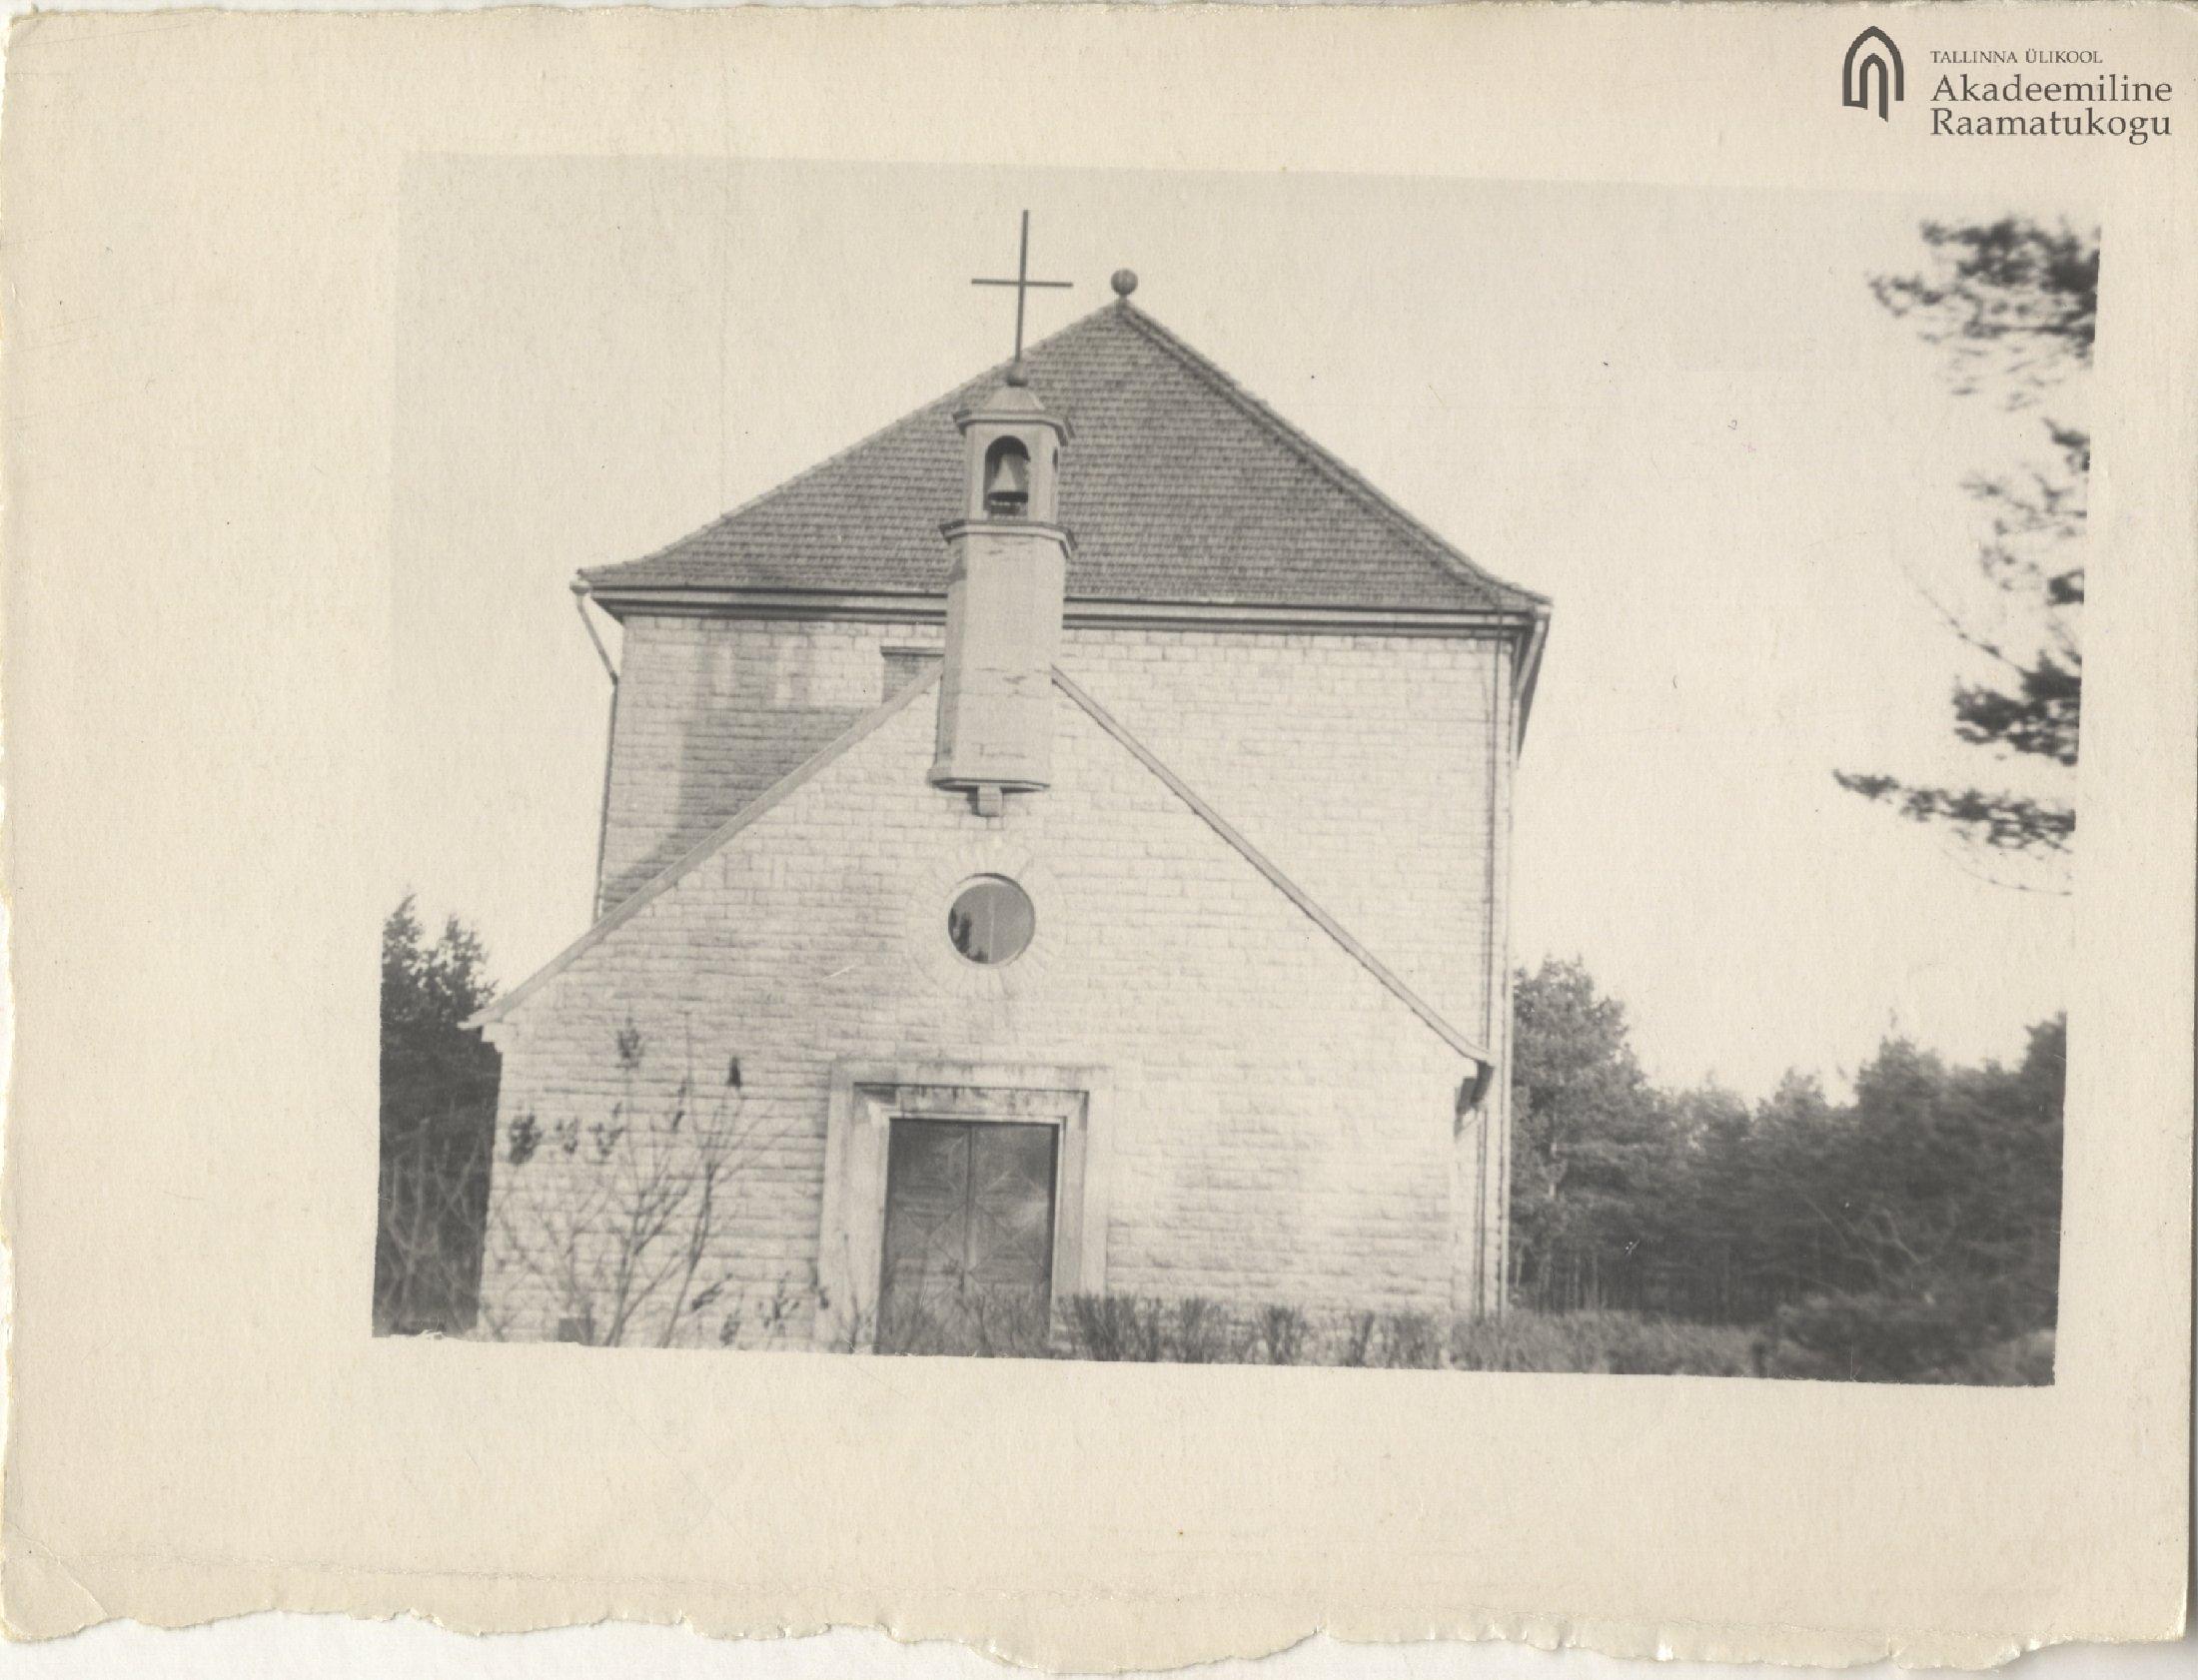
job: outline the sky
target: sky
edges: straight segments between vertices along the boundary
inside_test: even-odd
[[[706,160],[422,158],[408,168],[399,279],[391,716],[409,741],[390,794],[407,840],[390,890],[475,923],[510,986],[583,931],[589,911],[609,687],[566,591],[576,569],[646,553],[951,388],[1007,352],[1012,297],[968,281],[1013,270],[1018,211],[1033,212],[1032,272],[1075,287],[1031,296],[1033,340],[1108,302],[1107,276],[1133,267],[1144,308],[1492,571],[1555,598],[1555,620],[1517,785],[1514,958],[1577,957],[1626,1007],[1650,1076],[1762,1095],[1790,1068],[1839,1086],[1893,1032],[1960,1060],[2019,1056],[2026,1026],[2063,1007],[2070,901],[1838,789],[1835,768],[1991,783],[1995,768],[1950,736],[1948,691],[1970,668],[1927,597],[1987,608],[1972,562],[1982,517],[1963,480],[2043,456],[2042,416],[2081,419],[2077,387],[2028,414],[1954,391],[1942,356],[1874,304],[1868,278],[1921,264],[1920,220],[2018,212],[2088,224],[2079,207],[1924,202],[1901,197],[1329,177],[1002,171]]]

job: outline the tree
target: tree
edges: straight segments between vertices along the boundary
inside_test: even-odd
[[[1711,1084],[1694,1090],[1657,1096],[1670,1118],[1676,1164],[1666,1206],[1669,1230],[1663,1240],[1656,1305],[1688,1316],[1730,1321],[1759,1317],[1770,1286],[1762,1265],[1760,1175],[1763,1135],[1756,1116],[1739,1096]]]
[[[629,1021],[608,1044],[622,1094],[589,1120],[572,1113],[546,1124],[532,1109],[512,1117],[499,1170],[505,1181],[489,1236],[489,1265],[507,1298],[484,1316],[482,1330],[493,1338],[545,1334],[592,1345],[674,1345],[702,1340],[777,1339],[797,1303],[785,1279],[767,1299],[754,1299],[724,1262],[726,1225],[744,1173],[773,1141],[745,1111],[737,1057],[725,1057],[723,1081],[700,1082],[691,1048],[668,1092],[656,1072],[658,1059],[645,1033]]]
[[[414,895],[408,894],[385,921],[382,943],[379,1214],[374,1290],[375,1325],[379,1333],[465,1329],[478,1308],[489,1168],[500,1066],[498,1052],[462,1024],[495,996],[483,945],[474,931],[453,915],[434,944],[426,942]]]
[[[2005,627],[1986,625],[1923,590],[1952,632],[1993,667],[1988,679],[1956,682],[1952,696],[1953,731],[1960,740],[2008,759],[2070,772],[2077,762],[2082,670],[2079,615],[2085,593],[2082,554],[2090,448],[2087,428],[2063,419],[2044,421],[2052,454],[2011,477],[1974,477],[1964,486],[1987,512],[1989,526],[1975,560],[2008,609]],[[1913,321],[1924,341],[1947,350],[1956,391],[1966,396],[1993,389],[2009,407],[2030,407],[2090,370],[2096,328],[2099,238],[2005,217],[1982,224],[1924,224],[1921,233],[1933,261],[1927,273],[1873,280],[1874,295],[1893,315]],[[1847,790],[1887,804],[1914,821],[1946,825],[1972,843],[2006,852],[2062,857],[2072,848],[2076,814],[2067,799],[2017,789],[1918,785],[1883,774],[1840,771],[1835,778]]]
[[[1514,1129],[1512,1260],[1516,1287],[1527,1301],[1543,1305],[1603,1304],[1625,1297],[1665,1228],[1675,1133],[1667,1110],[1655,1100],[1630,1045],[1623,1004],[1602,994],[1579,961],[1552,961],[1517,978],[1512,1078]]]
[[[1902,1041],[1890,1041],[1856,1076],[1854,1098],[1814,1174],[1796,1182],[1790,1192],[1827,1243],[1817,1283],[1778,1308],[1765,1342],[1770,1373],[1887,1380],[2050,1381],[2052,1335],[2057,1314],[2065,1026],[2059,1018],[2036,1026],[2018,1067],[1954,1068]]]
[[[1662,1092],[1645,1078],[1630,1044],[1624,1011],[1577,962],[1551,962],[1517,979],[1514,1054],[1513,1263],[1515,1299],[1545,1310],[1619,1306],[1702,1321],[1758,1325],[1758,1354],[1769,1373],[1890,1380],[2049,1381],[2057,1300],[2064,1026],[2058,1018],[2035,1026],[2019,1066],[1955,1067],[1901,1039],[1888,1040],[1855,1076],[1853,1099],[1835,1104],[1815,1079],[1794,1073],[1755,1106],[1713,1086]]]

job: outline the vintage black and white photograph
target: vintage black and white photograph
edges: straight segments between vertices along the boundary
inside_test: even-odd
[[[398,279],[394,807],[406,851],[383,929],[376,1332],[633,1347],[1974,1384],[2049,1384],[2054,1368],[2098,221],[2080,205],[1895,195],[567,159],[424,159],[408,165]]]
[[[450,15],[37,15],[11,32],[0,148],[8,1132],[0,1211],[11,1274],[0,1616],[11,1639],[120,1634],[225,1661],[200,1623],[339,1616],[460,1661],[822,1667],[1014,1664],[1053,1673],[1730,1663],[1990,1669],[2062,1644],[2180,1638],[2187,1610],[2193,944],[2198,905],[2197,188],[2172,117],[2198,57],[2188,10],[1980,0],[1965,6],[513,7]]]

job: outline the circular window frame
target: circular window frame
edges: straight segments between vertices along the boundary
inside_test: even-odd
[[[1021,840],[987,834],[967,837],[910,873],[903,899],[898,943],[901,960],[942,998],[1006,1003],[1033,997],[1050,987],[1066,929],[1076,921],[1075,895],[1036,848]],[[1001,875],[1014,882],[1046,912],[1025,952],[1011,963],[986,966],[964,959],[942,932],[945,914],[956,895],[978,875]]]
[[[1027,956],[1038,939],[1038,918],[1035,897],[1021,881],[1001,870],[982,870],[959,880],[948,896],[945,915],[947,943],[957,962],[981,973],[998,973],[1011,967]],[[1003,885],[1017,897],[1028,914],[1029,927],[1021,941],[1010,954],[995,958],[975,956],[964,950],[953,934],[953,916],[964,900],[978,888]]]

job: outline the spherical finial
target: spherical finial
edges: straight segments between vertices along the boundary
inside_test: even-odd
[[[1112,289],[1119,299],[1127,300],[1136,289],[1138,284],[1138,277],[1133,270],[1125,268],[1117,271],[1111,277]]]
[[[1028,375],[1019,357],[1011,363],[1005,377],[1005,384],[1011,387],[1021,388],[1028,386]]]

